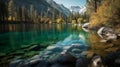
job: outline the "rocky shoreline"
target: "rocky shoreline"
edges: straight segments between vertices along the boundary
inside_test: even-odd
[[[119,34],[112,33],[110,33],[114,31],[113,30],[106,28],[105,28],[100,31],[98,30],[99,31],[97,36],[102,37],[98,39],[98,42],[95,38],[96,43],[93,41],[92,45],[89,46],[85,44],[85,43],[80,40],[76,41],[76,40],[65,42],[69,45],[65,45],[62,43],[56,43],[59,45],[54,44],[50,46],[47,45],[47,46],[37,44],[33,44],[30,46],[28,45],[22,46],[20,51],[15,51],[7,55],[8,54],[0,54],[0,58],[4,58],[0,60],[2,65],[0,66],[5,67],[119,67],[120,65],[120,54],[119,43],[120,37],[119,39]],[[106,52],[106,56],[101,56],[103,55],[99,54],[99,51],[103,51],[102,50]],[[115,34],[115,37],[111,37],[112,34]],[[93,35],[92,38],[94,38]],[[80,44],[78,44],[78,43],[82,43]],[[106,29],[108,30],[103,30]],[[90,39],[93,40],[94,40],[94,39]],[[94,45],[97,44],[96,46]],[[106,38],[108,39],[105,39]]]

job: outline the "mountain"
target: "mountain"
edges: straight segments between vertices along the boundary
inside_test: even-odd
[[[67,8],[62,4],[57,4],[55,1],[51,0],[46,0],[51,6],[59,11],[67,16],[68,16],[70,12],[71,11]]]
[[[84,6],[80,8],[82,9],[79,10],[79,14],[84,14],[86,11],[86,7]]]
[[[80,8],[79,6],[71,6],[70,11],[71,9],[72,14],[73,12],[74,14],[79,12]]]
[[[85,6],[79,7],[81,6],[71,6],[70,11],[75,14],[75,13],[84,14],[85,10],[86,12],[86,7]]]
[[[23,6],[26,7],[28,10],[30,9],[30,5],[32,4],[34,6],[34,9],[36,9],[38,14],[40,14],[42,12],[45,15],[48,9],[49,10],[49,16],[51,16],[53,12],[54,9],[56,10],[56,14],[59,15],[61,12],[64,16],[67,16],[68,13],[66,13],[66,11],[63,11],[63,9],[66,9],[69,12],[67,9],[67,8],[64,7],[64,8],[61,8],[61,6],[56,3],[56,2],[52,1],[50,2],[50,1],[47,0],[13,0],[14,1],[15,6],[17,8],[18,6]],[[5,0],[8,4],[9,0]],[[56,7],[53,6],[55,5]],[[53,2],[51,3],[51,2]],[[54,3],[54,5],[53,4]]]

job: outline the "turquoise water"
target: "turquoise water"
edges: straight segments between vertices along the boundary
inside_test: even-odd
[[[59,43],[64,40],[65,41],[64,44],[69,44],[71,43],[67,40],[70,40],[71,36],[72,38],[72,39],[76,40],[80,40],[79,39],[83,41],[77,43],[88,44],[89,44],[88,37],[88,33],[82,30],[81,27],[72,25],[70,24],[9,24],[7,25],[1,25],[2,28],[1,29],[2,34],[1,32],[0,36],[0,53],[8,53],[14,50],[20,49],[23,45],[39,44],[50,45],[55,44],[59,45],[57,44],[61,44]]]

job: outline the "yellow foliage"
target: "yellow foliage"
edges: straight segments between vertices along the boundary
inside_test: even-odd
[[[88,21],[85,19],[82,21],[86,23]]]
[[[78,18],[77,21],[79,23],[81,23],[83,19],[84,18]]]
[[[10,21],[14,21],[15,19],[15,17],[9,16],[8,19]]]
[[[75,24],[76,22],[76,20],[72,20],[72,24]]]
[[[61,18],[60,18],[56,19],[57,24],[58,23],[61,23],[65,21]]]
[[[115,25],[119,23],[120,25],[120,15],[119,17],[120,13],[120,0],[104,0],[101,6],[99,8],[98,6],[97,12],[93,13],[90,18],[90,27],[102,25],[111,25],[111,24]]]

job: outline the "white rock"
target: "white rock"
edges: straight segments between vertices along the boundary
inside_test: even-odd
[[[108,41],[106,40],[102,39],[104,40],[100,40],[100,42],[105,43]]]
[[[117,35],[116,34],[112,34],[108,36],[107,39],[110,40],[110,39],[115,40],[117,39]]]
[[[38,55],[33,56],[31,59],[37,59],[41,57]]]
[[[101,27],[97,32],[98,35],[102,38],[103,38],[103,35],[102,34],[105,27]]]
[[[57,47],[55,46],[49,46],[45,49],[50,50],[51,50]]]
[[[83,28],[89,27],[89,24],[91,23],[86,23],[82,25],[82,29]]]
[[[94,56],[92,60],[92,63],[93,67],[102,67],[102,60],[100,56]],[[98,63],[99,63],[99,64],[98,65]]]
[[[72,46],[67,46],[63,47],[63,50],[66,50],[70,48]]]
[[[67,52],[67,50],[65,50],[60,53],[61,54],[66,54]]]

